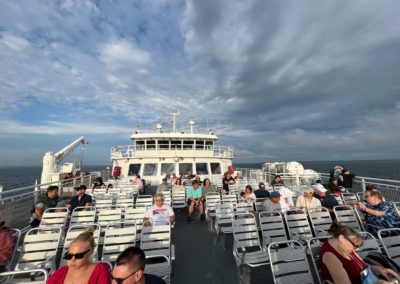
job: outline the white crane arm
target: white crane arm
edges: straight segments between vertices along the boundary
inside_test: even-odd
[[[54,155],[55,157],[55,163],[57,163],[61,160],[77,147],[79,144],[83,144],[86,142],[84,136],[81,136],[81,137],[77,139],[70,144],[65,147]]]

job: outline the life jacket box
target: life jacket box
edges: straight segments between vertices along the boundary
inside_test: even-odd
[[[121,174],[121,167],[117,166],[115,166],[113,170],[112,176],[115,177],[119,177]]]

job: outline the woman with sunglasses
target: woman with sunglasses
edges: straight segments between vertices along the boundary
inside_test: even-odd
[[[322,275],[322,280],[327,280],[342,284],[361,284],[361,273],[366,271],[368,266],[356,252],[357,248],[361,247],[363,243],[363,239],[361,235],[350,227],[342,225],[336,222],[333,222],[328,232],[332,235],[332,238],[324,242],[320,250],[320,263]],[[400,277],[393,270],[379,266],[371,265],[370,267],[373,273],[382,279],[374,283],[394,283],[389,280],[394,279],[400,280]]]
[[[95,242],[93,236],[93,231],[85,231],[79,235],[72,241],[68,250],[63,257],[67,260],[67,265],[62,267],[54,272],[50,277],[47,283],[53,284],[70,283],[84,283],[93,284],[97,283],[104,284],[111,284],[111,276],[108,265],[105,263],[91,263],[93,253],[95,248]]]

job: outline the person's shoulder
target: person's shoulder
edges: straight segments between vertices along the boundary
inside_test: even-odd
[[[144,274],[145,276],[145,284],[166,284],[166,281],[159,277],[151,274]]]
[[[96,263],[95,270],[101,270],[101,271],[105,270],[109,271],[110,268],[108,264],[104,262],[98,262],[100,263]]]

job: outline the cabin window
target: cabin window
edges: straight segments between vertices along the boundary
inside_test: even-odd
[[[206,141],[206,147],[205,145],[206,150],[212,150],[213,148],[213,142],[211,141]]]
[[[208,175],[207,163],[196,163],[196,174],[199,175]]]
[[[158,143],[158,148],[164,150],[166,149],[167,151],[169,148],[169,141],[167,140],[159,140]]]
[[[196,141],[196,150],[203,150],[204,148],[204,141]]]
[[[149,140],[145,143],[147,143],[147,149],[150,150],[154,150],[155,148],[155,141],[153,140]]]
[[[164,176],[168,174],[172,174],[176,172],[175,169],[175,164],[173,163],[162,163],[161,166],[161,175]]]
[[[193,149],[194,141],[183,141],[183,149]]]
[[[180,163],[179,166],[179,174],[182,175],[192,175],[193,172],[192,165],[191,163]]]
[[[220,163],[210,163],[211,169],[212,174],[221,174],[221,170]]]
[[[141,164],[130,164],[129,167],[128,175],[131,176],[139,174],[141,166]]]
[[[181,140],[176,140],[174,141],[175,140],[171,141],[171,150],[181,150],[182,146]]]
[[[157,174],[157,164],[153,163],[149,164],[144,164],[144,169],[143,176],[156,176]]]
[[[136,141],[136,150],[143,150],[145,149],[145,145],[144,141]]]

